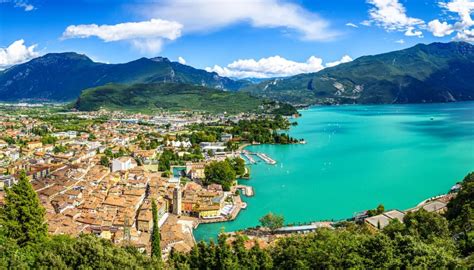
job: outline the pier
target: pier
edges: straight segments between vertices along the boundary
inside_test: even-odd
[[[237,185],[235,188],[239,190],[242,190],[243,194],[248,197],[250,197],[254,195],[254,192],[253,187],[244,185]]]
[[[249,153],[250,152],[244,151],[241,153],[246,157],[250,164],[255,164],[256,162],[253,158]]]
[[[273,159],[264,153],[256,152],[250,152],[246,150],[243,150],[242,152],[242,156],[243,155],[246,157],[250,164],[255,164],[256,162],[252,155],[255,155],[262,160],[268,164],[273,165],[275,165],[277,162]]]
[[[263,153],[256,153],[256,154],[260,159],[264,160],[267,164],[274,165],[276,164],[276,161],[271,158],[265,154]]]

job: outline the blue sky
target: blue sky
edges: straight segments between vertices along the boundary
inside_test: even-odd
[[[265,77],[290,75],[303,72],[309,72],[365,55],[406,48],[418,43],[443,42],[454,40],[474,41],[474,32],[471,14],[474,10],[474,0],[330,0],[162,0],[156,1],[148,0],[134,1],[88,0],[82,1],[0,0],[0,68],[6,68],[49,52],[72,51],[85,54],[97,61],[112,63],[126,62],[141,57],[164,56],[176,61],[181,57],[181,61],[198,68],[207,68],[223,75],[235,77]]]

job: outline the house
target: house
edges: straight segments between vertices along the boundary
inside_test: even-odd
[[[438,200],[433,200],[435,201],[430,201],[420,206],[410,210],[408,211],[417,211],[422,208],[428,212],[443,213],[446,211],[447,207],[447,203],[442,202]]]
[[[26,145],[29,150],[32,150],[37,149],[42,147],[43,145],[41,141],[30,141],[32,142],[28,142]]]
[[[0,190],[3,190],[7,187],[11,187],[14,183],[15,185],[17,181],[13,176],[9,175],[1,175],[0,178]]]
[[[199,217],[202,218],[216,218],[220,217],[220,206],[218,205],[203,205],[205,206],[201,206],[197,209],[195,210],[199,213]]]
[[[228,142],[232,140],[233,139],[233,135],[231,134],[226,133],[222,133],[221,136],[221,141],[224,142]]]
[[[382,229],[387,226],[390,222],[392,220],[396,219],[400,221],[401,222],[403,222],[403,218],[405,215],[404,213],[398,210],[391,210],[375,216],[370,217],[365,219],[365,223],[366,223],[377,229]]]
[[[132,159],[131,157],[119,157],[121,158],[114,159],[112,162],[112,172],[114,172],[122,170],[128,170],[133,168],[137,165],[136,164]]]
[[[190,178],[194,180],[199,179],[204,179],[205,177],[205,163],[190,163],[186,165],[188,173],[189,178]]]

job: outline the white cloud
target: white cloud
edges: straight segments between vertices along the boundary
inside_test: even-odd
[[[433,20],[428,24],[428,28],[434,36],[438,37],[442,37],[450,35],[454,32],[456,32],[455,39],[464,41],[473,42],[473,30],[474,22],[471,17],[471,15],[474,11],[474,0],[452,0],[448,2],[439,2],[439,6],[447,13],[456,13],[458,17],[452,24],[445,21],[443,22],[437,19]],[[451,22],[452,20],[452,16],[449,16]]]
[[[21,39],[16,41],[11,44],[6,48],[0,48],[0,69],[9,68],[7,67],[25,62],[35,57],[39,56],[39,52],[35,51],[37,44],[32,45],[28,47],[24,45],[24,41],[25,40]]]
[[[351,61],[353,60],[350,56],[346,55],[344,55],[340,60],[332,62],[327,63],[326,66],[327,67],[333,67],[342,63],[352,62]]]
[[[420,30],[414,30],[418,27],[424,27],[424,21],[418,18],[410,17],[406,14],[406,10],[404,6],[397,0],[368,0],[367,2],[374,6],[369,10],[369,14],[371,19],[370,21],[383,28],[387,31],[396,31],[405,32],[405,36],[423,36]]]
[[[406,42],[402,39],[395,41],[395,43],[402,44],[403,44]]]
[[[25,9],[23,10],[27,12],[35,9],[35,7],[26,0],[0,0],[0,4],[3,3],[10,3],[14,4],[14,7],[19,8]]]
[[[35,9],[35,7],[34,6],[30,4],[25,1],[18,1],[15,3],[15,7],[23,8],[25,12],[26,11],[31,11]]]
[[[439,5],[450,12],[456,13],[458,14],[460,18],[460,22],[459,23],[463,25],[461,26],[469,27],[474,25],[474,21],[472,19],[470,15],[474,10],[474,1],[470,0],[453,0],[449,2],[440,2]]]
[[[340,33],[331,29],[328,21],[322,18],[317,14],[309,11],[297,4],[291,3],[287,0],[222,0],[218,1],[214,0],[164,0],[160,2],[149,4],[144,4],[140,12],[152,18],[162,18],[179,22],[184,25],[183,32],[199,32],[217,30],[234,24],[243,22],[248,23],[254,27],[263,28],[280,28],[292,30],[300,33],[302,39],[325,41],[335,37]]]
[[[183,57],[179,56],[178,58],[178,62],[181,64],[185,65],[186,63],[186,61]]]
[[[421,31],[417,30],[415,30],[415,28],[411,26],[409,27],[408,27],[404,34],[406,36],[412,36],[421,37],[419,38],[423,37],[423,33]]]
[[[205,69],[209,72],[216,72],[221,76],[241,78],[251,77],[260,78],[283,77],[304,73],[308,73],[320,71],[326,67],[331,67],[341,63],[345,63],[353,60],[348,55],[343,56],[341,60],[329,63],[325,66],[322,59],[314,56],[309,57],[305,62],[298,62],[289,60],[277,55],[270,57],[257,60],[251,59],[240,59],[233,62],[224,67],[217,65],[213,67],[208,67]]]
[[[358,27],[356,24],[352,23],[346,23],[346,27],[347,26],[355,28],[359,28]]]
[[[154,38],[156,39],[133,39],[130,41],[134,48],[135,48],[141,52],[146,54],[149,53],[156,53],[161,51],[163,45],[163,41],[160,39]]]
[[[457,41],[458,40],[462,40],[468,42],[474,42],[474,29],[470,29],[472,30],[464,29],[466,30],[459,31],[456,36]]]
[[[432,21],[431,20],[428,24],[428,28],[430,32],[431,31],[434,36],[439,37],[444,37],[444,36],[452,34],[452,33],[454,30],[453,26],[452,25],[447,23],[448,22],[441,22],[437,19]]]
[[[64,39],[75,38],[86,38],[95,36],[107,42],[126,40],[130,41],[133,45],[135,47],[144,52],[149,52],[153,53],[158,52],[161,48],[164,40],[175,40],[181,36],[182,25],[174,21],[170,21],[158,19],[152,19],[148,21],[122,23],[114,25],[100,25],[95,24],[81,25],[71,25],[67,27],[62,36]]]

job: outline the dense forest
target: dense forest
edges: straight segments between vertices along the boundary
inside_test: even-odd
[[[0,210],[0,269],[21,269],[36,268],[59,269],[245,269],[315,269],[338,268],[421,268],[425,269],[456,268],[466,269],[474,267],[474,230],[474,173],[470,173],[462,182],[462,188],[457,197],[448,204],[448,210],[444,216],[434,213],[429,213],[423,210],[407,214],[404,219],[404,223],[393,222],[379,232],[350,222],[344,223],[334,230],[324,229],[305,235],[295,235],[279,239],[269,246],[263,249],[256,244],[248,250],[244,244],[246,236],[237,236],[231,242],[225,235],[221,235],[217,243],[199,243],[187,254],[171,252],[168,262],[161,262],[156,256],[143,254],[133,247],[118,247],[107,241],[99,239],[92,235],[82,235],[77,238],[66,236],[47,236],[47,226],[44,220],[44,211],[39,202],[36,194],[25,177],[21,178],[18,184],[7,190],[5,204]]]

